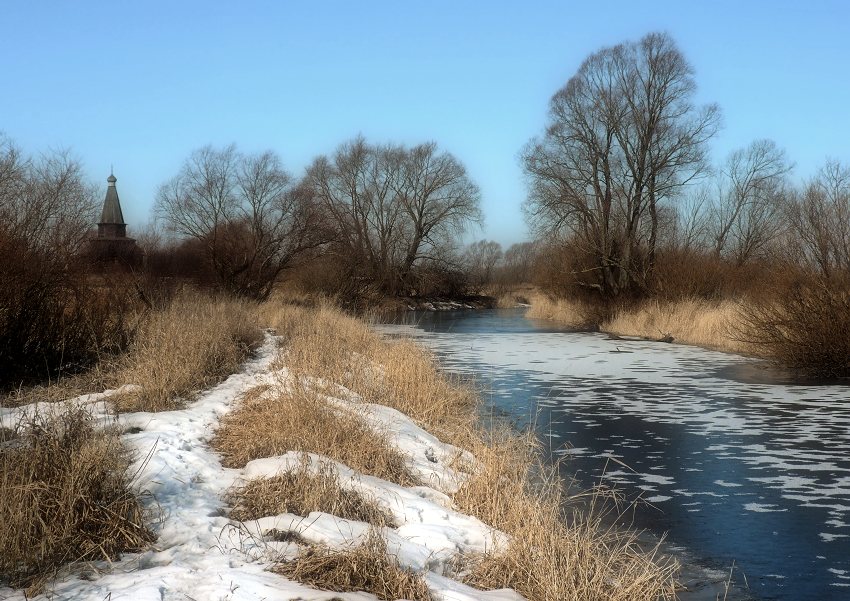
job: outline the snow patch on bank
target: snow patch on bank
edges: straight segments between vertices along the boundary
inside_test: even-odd
[[[121,439],[135,454],[136,487],[152,494],[142,498],[148,509],[161,517],[152,525],[158,540],[143,553],[126,554],[113,564],[98,562],[77,567],[48,585],[48,591],[38,598],[57,600],[73,599],[155,601],[223,599],[230,601],[272,599],[311,601],[366,601],[375,597],[364,593],[319,592],[266,570],[273,561],[295,556],[298,545],[267,540],[271,530],[295,530],[307,540],[339,548],[358,543],[370,526],[317,512],[306,517],[284,514],[242,524],[228,520],[223,495],[232,486],[251,478],[267,477],[296,466],[305,456],[293,453],[252,462],[243,470],[225,468],[208,445],[221,416],[229,412],[243,393],[260,384],[279,384],[287,375],[285,370],[269,371],[277,350],[277,339],[268,335],[264,345],[245,367],[183,409],[157,413],[121,414],[116,420],[125,432]],[[452,510],[449,494],[467,477],[450,466],[458,459],[472,464],[475,460],[467,452],[443,443],[397,411],[377,405],[359,405],[337,399],[387,432],[407,457],[411,469],[432,485],[407,488],[355,472],[346,466],[313,454],[307,458],[312,467],[326,462],[336,470],[343,484],[369,494],[396,517],[400,527],[383,529],[390,550],[403,566],[422,571],[436,601],[519,601],[523,598],[512,590],[481,592],[445,576],[447,561],[458,552],[482,552],[506,543],[508,537],[473,518]],[[121,390],[83,396],[61,405],[36,405],[0,411],[4,423],[13,423],[34,411],[54,411],[64,407],[85,406],[105,423],[115,423],[107,399]],[[0,587],[0,599],[25,600],[23,592]]]

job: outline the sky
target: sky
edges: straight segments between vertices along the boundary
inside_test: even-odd
[[[696,71],[698,102],[718,102],[723,112],[723,129],[711,144],[715,161],[758,138],[773,138],[795,163],[794,179],[810,178],[828,157],[850,163],[850,1],[743,1],[474,2],[470,0],[415,2],[330,2],[236,1],[44,2],[7,1],[0,10],[0,129],[30,154],[69,147],[104,191],[113,165],[126,222],[137,230],[149,220],[158,187],[175,174],[192,149],[235,142],[244,152],[277,151],[289,171],[298,177],[317,154],[331,154],[339,144],[361,133],[370,141],[412,144],[432,140],[458,158],[481,189],[486,225],[470,234],[470,239],[490,238],[506,245],[528,238],[521,210],[527,189],[517,156],[525,143],[544,130],[549,100],[593,51],[657,31],[670,32]]]

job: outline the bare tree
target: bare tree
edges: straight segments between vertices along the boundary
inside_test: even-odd
[[[709,247],[710,237],[711,219],[712,215],[713,189],[708,186],[698,186],[684,194],[676,203],[669,206],[672,214],[669,235],[665,240],[659,240],[665,243],[671,248],[683,251],[702,251]]]
[[[98,204],[96,189],[83,175],[81,164],[67,150],[51,151],[35,158],[25,156],[11,140],[0,134],[0,283],[0,387],[8,384],[12,378],[51,374],[70,363],[80,363],[91,359],[90,352],[102,335],[90,327],[87,303],[92,295],[85,287],[85,277],[80,273],[80,251],[84,249],[89,228],[94,223]]]
[[[763,139],[752,142],[748,147],[734,151],[728,158],[716,183],[717,197],[712,216],[712,235],[715,253],[719,256],[729,255],[740,265],[765,252],[782,228],[782,217],[787,190],[786,176],[792,167],[785,154],[772,140]]]
[[[271,151],[256,155],[243,155],[232,145],[220,150],[207,146],[192,153],[176,176],[160,188],[157,197],[157,211],[174,231],[183,236],[201,242],[208,260],[221,285],[231,293],[257,299],[267,299],[281,273],[302,254],[323,244],[326,240],[320,215],[309,194],[292,185],[291,177],[283,168],[279,157]]]
[[[520,284],[530,282],[532,273],[539,254],[539,244],[536,242],[522,242],[513,244],[504,252],[500,277],[503,283],[508,284]]]
[[[73,157],[69,150],[58,150],[33,158],[24,157],[12,141],[0,135],[0,222],[8,235],[24,242],[27,247],[47,253],[61,264],[82,250],[98,206],[96,188],[83,176],[81,163]]]
[[[850,169],[831,159],[819,172],[816,176],[805,185],[802,191],[790,208],[789,217],[793,234],[790,239],[794,247],[802,261],[818,270],[823,277],[830,279],[837,271],[846,275],[850,274]]]
[[[636,43],[629,42],[598,51],[587,58],[577,72],[551,100],[549,125],[543,138],[529,143],[523,153],[523,166],[532,186],[525,207],[529,221],[540,237],[567,236],[578,252],[589,257],[591,282],[584,282],[610,297],[645,286],[654,268],[659,222],[658,207],[662,201],[675,198],[682,188],[705,169],[707,142],[718,129],[719,111],[715,104],[697,108],[692,101],[696,88],[691,67],[668,34],[651,33]]]
[[[503,256],[501,245],[497,241],[480,240],[467,246],[464,254],[465,261],[471,282],[476,288],[480,289],[492,282],[496,268]]]
[[[417,145],[408,151],[403,162],[404,174],[399,195],[411,234],[406,241],[405,255],[400,274],[401,281],[409,285],[411,272],[417,260],[427,259],[434,260],[438,258],[440,248],[447,245],[460,236],[469,225],[482,223],[483,218],[480,208],[480,190],[467,176],[465,168],[454,156],[447,152],[439,153],[435,142]]]
[[[332,158],[319,156],[308,169],[305,182],[330,216],[335,228],[339,255],[350,267],[350,277],[364,279],[377,284],[383,291],[391,293],[415,291],[413,276],[416,266],[427,261],[433,266],[452,254],[444,252],[469,224],[481,221],[478,189],[467,176],[465,169],[451,154],[438,152],[436,144],[428,143],[409,148],[392,145],[370,145],[361,136],[338,147]]]

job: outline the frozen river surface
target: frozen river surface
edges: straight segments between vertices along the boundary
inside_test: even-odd
[[[541,440],[556,454],[570,455],[568,470],[583,482],[602,480],[648,502],[636,508],[636,524],[666,537],[710,567],[728,570],[734,561],[737,586],[747,586],[755,598],[806,601],[850,600],[850,386],[759,382],[751,359],[689,347],[648,342],[610,341],[604,335],[556,331],[548,323],[525,319],[522,310],[416,314],[416,328],[408,328],[436,351],[448,370],[473,376],[486,390],[493,409],[522,425],[533,424]]]

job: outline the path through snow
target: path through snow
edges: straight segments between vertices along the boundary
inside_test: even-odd
[[[305,518],[284,513],[241,525],[226,518],[227,508],[221,498],[230,486],[243,479],[272,476],[297,464],[301,457],[293,453],[250,462],[244,470],[224,468],[208,443],[221,416],[230,411],[241,395],[256,385],[277,383],[287,374],[270,369],[278,341],[269,335],[257,356],[239,371],[182,410],[155,413],[132,413],[119,416],[125,444],[137,453],[138,488],[152,494],[143,501],[162,516],[153,527],[158,539],[149,551],[126,555],[112,565],[102,562],[73,570],[56,580],[40,598],[62,600],[206,601],[223,600],[374,601],[372,594],[323,592],[308,588],[266,570],[274,557],[291,556],[298,550],[294,544],[264,541],[264,533],[272,529],[296,530],[307,540],[340,548],[357,541],[369,526],[317,512]],[[365,417],[390,430],[396,442],[409,458],[410,467],[439,489],[423,486],[408,488],[357,473],[342,464],[332,463],[345,486],[359,489],[373,497],[396,517],[401,526],[384,530],[390,552],[397,555],[402,565],[427,572],[426,580],[436,601],[517,601],[523,598],[512,590],[481,592],[442,575],[447,561],[457,552],[480,552],[504,541],[506,536],[471,517],[453,511],[447,493],[463,477],[445,464],[459,451],[437,440],[398,411],[377,405],[362,406]],[[76,398],[73,404],[86,405],[105,422],[114,420],[108,412],[108,397],[115,391]],[[12,423],[33,406],[0,410],[1,423]],[[0,599],[25,600],[22,592],[0,587]],[[328,459],[313,455],[309,457],[313,466]]]

